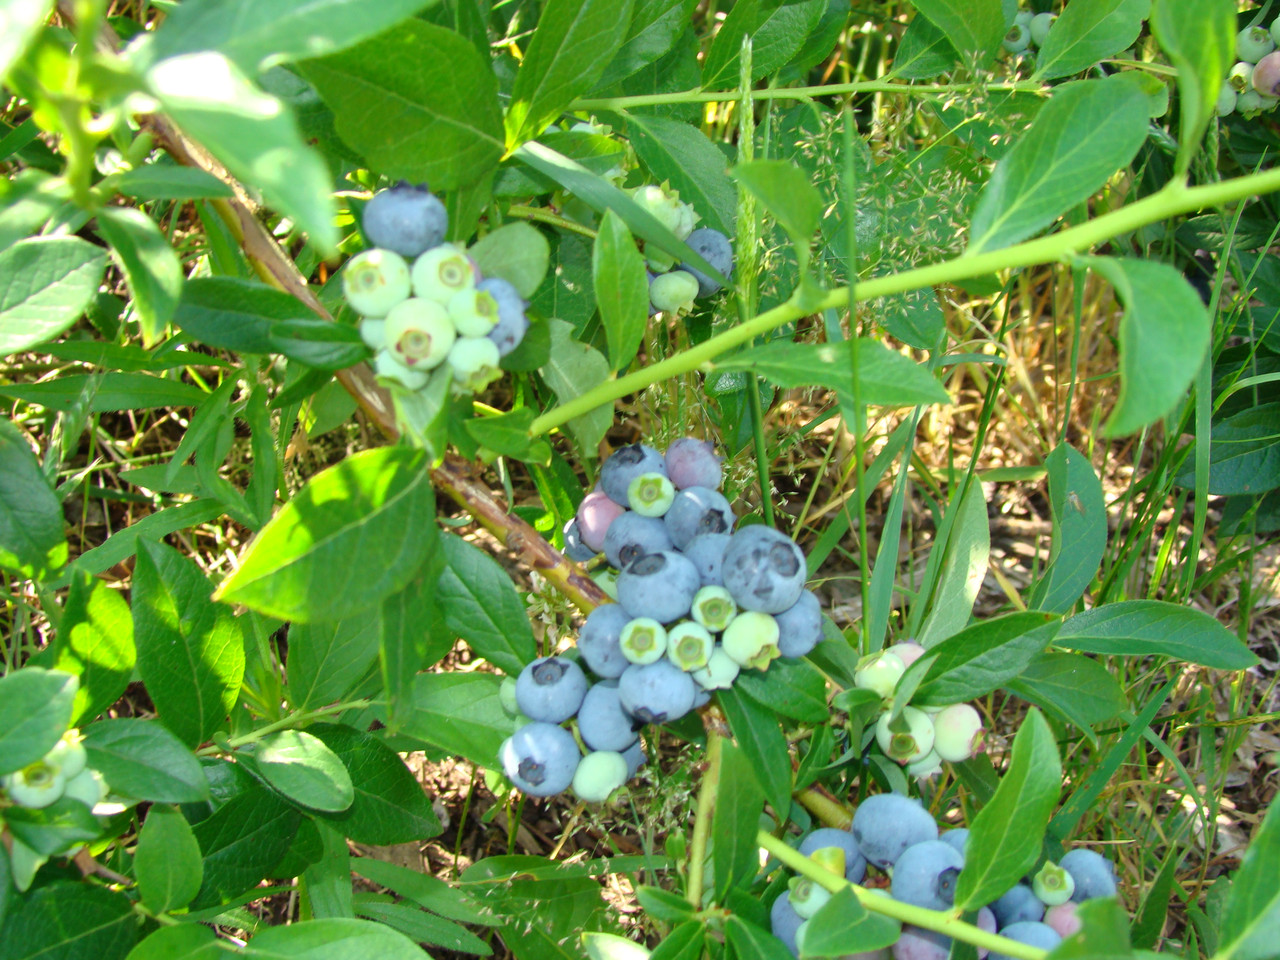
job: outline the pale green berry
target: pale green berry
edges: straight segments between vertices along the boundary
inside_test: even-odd
[[[668,313],[680,314],[690,312],[694,307],[694,302],[699,290],[697,278],[683,270],[673,270],[655,277],[650,284],[650,301],[657,310]]]
[[[516,697],[516,678],[508,676],[501,681],[499,689],[499,702],[504,712],[509,716],[514,716],[519,713],[519,709]]]
[[[1038,14],[1033,17],[1029,27],[1032,44],[1038,47],[1042,46],[1047,38],[1052,27],[1057,18],[1055,14],[1045,12]]]
[[[789,898],[792,908],[802,917],[806,919],[812,918],[830,899],[831,895],[829,891],[809,878],[802,876],[795,876],[789,882]]]
[[[673,233],[680,240],[686,239],[693,230],[697,216],[691,205],[682,203],[675,191],[669,191],[658,185],[645,185],[632,190],[632,199],[643,209],[650,213]]]
[[[934,747],[934,730],[930,717],[919,709],[906,706],[894,724],[890,723],[891,712],[887,711],[881,715],[876,725],[876,738],[885,755],[899,763],[905,765],[926,756]]]
[[[1220,91],[1216,105],[1216,111],[1218,115],[1224,117],[1229,115],[1235,111],[1238,95],[1236,90],[1228,83],[1224,83]]]
[[[74,727],[65,732],[58,742],[44,757],[45,762],[59,768],[68,782],[84,771],[87,761],[87,756],[80,731]]]
[[[1262,111],[1264,104],[1263,97],[1255,90],[1249,87],[1238,94],[1236,108],[1239,113],[1247,118],[1255,116]]]
[[[1226,82],[1238,93],[1242,93],[1251,87],[1254,63],[1241,61],[1234,64],[1230,71]]]
[[[501,375],[499,350],[496,343],[486,337],[463,336],[457,339],[450,350],[447,359],[455,374],[455,387],[459,392],[472,393],[481,391]]]
[[[712,651],[705,667],[692,672],[692,677],[704,690],[727,689],[733,684],[741,669],[740,665],[727,654],[718,644]]]
[[[932,719],[935,734],[934,749],[942,760],[955,763],[971,758],[982,744],[984,731],[982,717],[975,708],[965,702],[948,706],[936,714]]]
[[[627,491],[629,505],[637,514],[647,517],[662,517],[671,506],[675,497],[675,489],[669,478],[661,473],[653,472],[639,474],[630,481]]]
[[[909,776],[919,779],[927,778],[942,773],[942,761],[935,750],[931,750],[925,755],[907,763],[906,771]]]
[[[1047,906],[1055,906],[1065,903],[1071,899],[1075,889],[1074,879],[1070,873],[1051,861],[1047,861],[1032,879],[1033,893]]]
[[[692,622],[683,622],[671,628],[667,636],[667,656],[669,660],[686,672],[691,672],[705,667],[715,646],[715,639],[708,630],[700,624]]]
[[[1255,64],[1266,55],[1276,49],[1277,43],[1266,28],[1260,26],[1246,27],[1237,34],[1236,43],[1236,54],[1241,61],[1247,61]]]
[[[1280,17],[1277,17],[1270,25],[1269,31],[1274,42],[1280,47]]]
[[[454,294],[448,303],[448,311],[460,336],[468,337],[487,337],[499,320],[499,309],[495,298],[487,291],[475,289],[464,289]]]
[[[738,612],[736,604],[730,592],[725,587],[709,585],[699,589],[692,602],[691,615],[695,621],[713,632],[722,631]]]
[[[79,801],[92,809],[106,797],[108,790],[105,780],[99,772],[91,769],[83,769],[75,777],[68,780],[65,786],[64,795]]]
[[[412,268],[412,285],[415,296],[435,301],[443,306],[448,304],[458,292],[475,288],[477,280],[474,264],[462,248],[446,243],[430,249],[418,257]]]
[[[575,771],[572,784],[575,794],[582,800],[588,802],[603,802],[616,790],[625,784],[628,777],[627,761],[621,753],[612,751],[592,751],[581,759]]]
[[[769,614],[755,611],[747,611],[737,615],[724,629],[721,640],[724,652],[742,667],[765,670],[771,661],[780,655],[778,644],[780,632],[776,619]]]
[[[862,658],[855,669],[854,682],[856,688],[873,691],[884,700],[891,696],[898,682],[907,668],[900,657],[889,648]]]
[[[1034,11],[1024,10],[1020,10],[1015,14],[1014,23],[1028,28],[1035,16]]]
[[[375,248],[361,253],[351,259],[343,269],[342,285],[344,296],[352,308],[360,315],[374,318],[386,316],[393,307],[409,298],[411,290],[411,274],[406,261],[395,252]]]
[[[446,309],[435,301],[414,297],[396,306],[387,316],[384,330],[387,348],[403,366],[417,370],[430,370],[444,362],[455,342],[457,335]]]
[[[360,323],[359,330],[362,339],[370,349],[377,351],[386,348],[385,319],[363,318]]]
[[[388,350],[381,350],[375,355],[374,370],[378,377],[393,381],[400,384],[410,390],[419,390],[426,386],[430,376],[426,371],[408,368],[403,365]]]
[[[1021,53],[1029,48],[1031,41],[1031,37],[1029,27],[1015,21],[1005,36],[1002,42],[1003,49],[1009,53]]]
[[[66,779],[61,769],[56,766],[40,760],[8,775],[5,784],[5,789],[12,801],[19,806],[35,809],[39,809],[49,806],[62,796],[65,788]]]
[[[665,627],[658,621],[651,618],[641,617],[629,621],[623,628],[620,635],[620,646],[623,656],[631,663],[643,665],[653,663],[662,658],[667,651],[668,637]]]

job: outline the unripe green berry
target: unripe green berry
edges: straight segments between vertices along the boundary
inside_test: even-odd
[[[444,362],[456,339],[456,332],[445,308],[437,302],[420,298],[411,298],[393,308],[387,316],[384,331],[388,350],[402,366],[417,370],[430,370]]]
[[[905,765],[922,758],[934,748],[934,729],[930,718],[920,709],[906,706],[891,727],[891,712],[887,711],[881,715],[876,725],[876,738],[885,755],[899,763]]]
[[[1016,14],[1013,22],[1028,28],[1035,16],[1035,12],[1028,10],[1019,10]]]
[[[68,782],[77,776],[86,768],[87,756],[80,731],[74,727],[65,732],[58,742],[44,757],[45,762],[58,768]]]
[[[627,489],[628,505],[639,515],[647,517],[662,517],[671,506],[675,497],[675,488],[667,476],[661,473],[653,472],[638,475],[631,479]]]
[[[668,639],[667,631],[659,621],[651,618],[643,617],[631,620],[623,627],[620,637],[620,646],[623,656],[631,663],[643,665],[653,663],[662,658],[667,649]]]
[[[1031,37],[1029,27],[1015,21],[1002,41],[1003,48],[1006,52],[1016,54],[1027,50],[1031,42]]]
[[[692,310],[699,290],[697,278],[683,270],[673,270],[655,277],[650,284],[650,301],[657,310],[668,313],[686,313]]]
[[[66,782],[63,795],[79,801],[92,809],[106,797],[108,790],[104,779],[99,772],[91,769],[82,769],[77,775]]]
[[[463,336],[458,338],[450,349],[447,360],[454,373],[454,386],[457,393],[473,393],[481,391],[501,375],[499,350],[496,343],[486,337]]]
[[[712,651],[705,667],[692,672],[691,676],[704,690],[729,689],[740,672],[740,665],[727,654],[721,646],[717,645]]]
[[[486,337],[497,324],[499,317],[499,310],[496,300],[489,292],[472,288],[468,288],[455,293],[448,303],[449,314],[460,336],[469,337]]]
[[[574,774],[572,786],[576,795],[585,802],[603,802],[628,779],[628,771],[626,759],[621,753],[612,751],[592,751],[580,760]]]
[[[385,326],[385,319],[363,318],[360,323],[359,330],[362,339],[369,348],[375,351],[385,349],[386,345]]]
[[[692,602],[691,615],[695,621],[713,632],[722,631],[738,612],[736,604],[730,592],[724,587],[709,585],[699,589]]]
[[[1254,63],[1241,61],[1234,64],[1228,74],[1227,83],[1239,94],[1251,87]]]
[[[515,677],[507,676],[501,682],[499,689],[499,702],[504,712],[510,716],[515,716],[520,712],[516,696],[516,686],[517,682]]]
[[[667,658],[687,673],[705,667],[715,646],[715,640],[709,631],[700,624],[692,622],[683,622],[671,628],[667,635]]]
[[[1237,111],[1246,118],[1251,118],[1261,112],[1264,107],[1263,97],[1255,90],[1249,87],[1238,94],[1236,107]]]
[[[1057,18],[1055,14],[1045,12],[1035,15],[1029,26],[1031,42],[1037,47],[1043,46]]]
[[[393,307],[409,298],[411,287],[409,267],[403,258],[394,252],[375,248],[361,253],[351,259],[343,269],[342,284],[344,296],[354,311],[366,317],[385,317]]]
[[[1236,54],[1240,60],[1256,64],[1269,53],[1276,49],[1277,44],[1267,29],[1260,26],[1246,27],[1237,34],[1236,43]]]
[[[434,301],[443,306],[447,305],[458,292],[473,289],[477,281],[474,264],[462,249],[453,244],[445,243],[426,251],[414,263],[412,270],[412,285],[415,296]]]
[[[1218,116],[1223,117],[1227,116],[1235,111],[1238,95],[1236,90],[1228,83],[1224,82],[1219,94],[1215,107]]]
[[[4,787],[13,803],[26,808],[39,809],[49,806],[62,796],[65,788],[66,779],[60,768],[43,760],[39,760],[8,775],[4,782]]]
[[[724,629],[721,640],[724,652],[742,667],[765,670],[771,661],[780,655],[778,644],[780,632],[777,622],[773,616],[762,612],[748,611],[738,614]]]
[[[1075,889],[1075,882],[1071,874],[1051,861],[1047,861],[1032,879],[1032,889],[1038,899],[1048,906],[1057,906],[1070,900]]]
[[[374,364],[374,370],[378,377],[393,381],[410,390],[419,390],[426,386],[429,379],[429,374],[423,370],[408,368],[401,363],[387,350],[381,350],[375,355]]]
[[[935,750],[930,750],[923,756],[908,762],[905,768],[908,775],[917,779],[922,779],[934,776],[942,772],[942,760]]]
[[[935,734],[934,749],[941,759],[951,762],[960,762],[973,756],[982,745],[984,730],[981,715],[970,704],[962,703],[949,706],[937,713],[932,719]]]
[[[889,698],[907,668],[900,657],[889,648],[862,658],[855,669],[854,682],[856,688],[873,691],[883,699]]]
[[[817,864],[832,873],[841,877],[845,876],[847,863],[846,851],[842,848],[837,846],[829,846],[810,851],[809,858]]]
[[[831,893],[808,877],[798,876],[792,878],[789,882],[790,902],[792,907],[799,915],[807,920],[811,918],[830,900]]]

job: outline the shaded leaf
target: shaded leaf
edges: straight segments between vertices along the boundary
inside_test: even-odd
[[[1088,653],[1124,656],[1166,656],[1222,670],[1241,670],[1255,665],[1260,661],[1238,638],[1209,615],[1182,605],[1152,600],[1132,600],[1112,603],[1078,614],[1066,620],[1054,640],[1055,645]]]

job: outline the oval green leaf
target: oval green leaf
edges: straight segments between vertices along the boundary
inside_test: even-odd
[[[105,250],[76,237],[34,237],[22,240],[0,253],[0,357],[29,349],[64,332],[79,318],[96,294],[104,274],[107,257]]]
[[[35,667],[25,667],[0,678],[0,776],[19,769],[42,758],[59,740],[68,727],[79,680],[72,674]]]
[[[1124,656],[1167,656],[1217,669],[1242,670],[1255,665],[1260,661],[1238,638],[1208,614],[1177,604],[1152,600],[1133,600],[1108,604],[1076,615],[1066,620],[1054,641],[1056,645],[1087,653]]]

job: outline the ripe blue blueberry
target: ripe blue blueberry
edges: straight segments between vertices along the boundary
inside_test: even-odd
[[[913,845],[905,849],[895,863],[892,878],[891,895],[899,901],[935,910],[946,910],[953,904],[959,875],[965,860],[951,845],[939,840],[932,840]]]
[[[1061,943],[1062,937],[1048,925],[1037,921],[1019,921],[1000,928],[1000,935],[1020,943],[1050,951]],[[994,951],[988,954],[988,960],[1012,960],[1006,955]]]
[[[795,604],[774,616],[779,628],[778,644],[780,656],[794,658],[806,656],[822,639],[823,634],[822,615],[819,601],[811,591],[804,590]]]
[[[1077,848],[1065,853],[1058,865],[1072,875],[1076,887],[1070,899],[1078,902],[1099,897],[1111,897],[1117,894],[1117,886],[1114,863],[1094,851],[1084,848]]]
[[[861,852],[869,863],[883,869],[892,866],[909,846],[938,838],[938,829],[933,817],[918,801],[899,794],[887,793],[872,796],[863,801],[854,812],[851,830]]]
[[[632,479],[628,486],[628,504],[633,511],[647,517],[663,517],[668,511],[676,496],[674,487],[665,473],[650,472],[638,475]]]
[[[910,925],[904,925],[900,936],[891,949],[894,960],[947,960],[953,939],[935,931]]]
[[[1039,921],[1044,915],[1045,907],[1028,884],[1019,883],[1006,892],[990,905],[1000,929],[1015,923],[1027,921]]]
[[[413,258],[442,242],[448,227],[448,215],[444,204],[423,185],[414,185],[402,180],[391,188],[378,192],[365,207],[362,216],[363,231],[372,246],[393,250],[404,257]]]
[[[624,507],[629,506],[628,489],[633,478],[646,473],[659,473],[665,476],[667,472],[664,459],[657,449],[638,443],[621,447],[602,463],[600,474],[600,486],[608,497]]]
[[[696,486],[718,489],[722,480],[721,457],[716,454],[712,443],[693,437],[685,437],[676,440],[666,449],[664,460],[668,475],[678,490]]]
[[[628,781],[635,776],[639,768],[647,762],[647,757],[642,742],[638,739],[632,745],[622,752],[623,756],[627,763]]]
[[[803,554],[794,541],[774,529],[759,525],[742,527],[733,534],[725,552],[722,568],[724,584],[742,609],[779,614],[797,602],[803,590],[807,574]]]
[[[499,756],[504,772],[514,785],[531,796],[546,797],[562,792],[570,786],[580,759],[580,751],[572,735],[563,728],[549,723],[534,721],[521,727],[503,742],[499,752]]]
[[[730,533],[736,520],[728,500],[716,490],[705,487],[693,486],[681,490],[670,503],[663,518],[675,547],[682,551],[693,538],[699,535],[717,533]]]
[[[607,561],[616,568],[621,569],[643,556],[672,549],[673,545],[663,519],[652,517],[645,517],[633,511],[627,511],[619,516],[608,526],[603,545]]]
[[[600,605],[591,611],[579,633],[577,648],[588,668],[597,676],[606,679],[619,677],[629,664],[620,647],[621,632],[633,618],[617,603]]]
[[[962,857],[964,856],[969,835],[969,830],[966,828],[955,828],[942,832],[938,839],[949,844],[960,853]]]
[[[617,504],[606,496],[602,491],[593,491],[585,496],[579,505],[576,516],[583,543],[598,553],[604,550],[605,537],[610,526],[617,518],[625,512],[625,508]]]
[[[572,784],[575,794],[582,800],[588,802],[603,802],[628,779],[628,766],[625,758],[620,752],[606,751],[593,751],[581,759],[573,777]]]
[[[819,828],[808,833],[799,844],[798,851],[805,856],[811,856],[815,851],[828,847],[837,847],[844,851],[845,865],[845,878],[852,883],[860,883],[865,875],[866,863],[851,832],[835,828]]]
[[[597,551],[583,543],[579,524],[576,518],[567,522],[563,529],[565,544],[565,555],[576,562],[582,563],[590,560],[596,555]]]
[[[701,585],[700,577],[692,562],[675,550],[664,550],[639,557],[623,568],[618,579],[618,598],[621,605],[636,616],[650,617],[664,623],[670,623],[689,614],[693,599]]]
[[[799,952],[796,942],[796,932],[805,919],[795,911],[790,902],[790,891],[784,891],[772,904],[770,913],[771,931],[775,937],[782,941],[793,956],[798,956]]]
[[[622,706],[632,717],[642,722],[659,724],[678,720],[693,708],[696,692],[694,679],[669,661],[663,659],[648,665],[629,665],[619,679],[619,693]]]
[[[529,328],[529,321],[525,312],[526,303],[514,286],[504,279],[494,277],[481,280],[476,286],[479,291],[490,294],[496,303],[498,312],[497,322],[486,336],[497,344],[500,356],[505,357],[515,349],[522,341]]]
[[[623,752],[639,739],[634,721],[622,708],[617,681],[603,681],[590,687],[579,709],[577,720],[579,733],[584,743],[593,750],[601,750]]]
[[[559,657],[548,657],[528,663],[518,676],[516,686],[516,699],[520,710],[532,720],[553,724],[564,722],[576,714],[587,691],[587,680],[582,670],[575,662]]]
[[[699,572],[702,585],[724,587],[722,569],[724,555],[732,535],[726,533],[720,534],[710,533],[694,536],[683,549],[683,553],[695,566]]]
[[[727,278],[731,276],[733,261],[732,245],[727,237],[716,229],[703,227],[691,232],[686,241],[687,245],[702,257],[723,276]],[[698,282],[698,299],[705,298],[721,289],[721,284],[689,264],[681,263],[680,268],[694,276]]]

